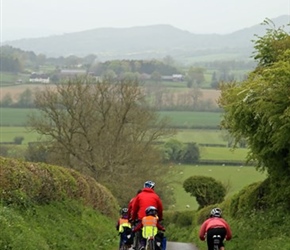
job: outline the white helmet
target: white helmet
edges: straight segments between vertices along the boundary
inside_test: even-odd
[[[211,214],[212,217],[221,217],[222,212],[220,208],[216,208],[212,209],[210,214]]]

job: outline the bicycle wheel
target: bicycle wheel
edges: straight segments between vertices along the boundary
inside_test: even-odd
[[[128,250],[129,248],[126,244],[122,244],[120,250]]]
[[[146,247],[147,245],[146,250],[155,250],[155,240],[153,239],[148,239],[147,242]]]
[[[141,237],[140,239],[141,235],[141,231],[137,231],[134,238],[133,245],[133,249],[138,250],[140,246],[140,241]]]
[[[214,239],[214,245],[213,250],[219,250],[220,248],[219,249],[220,241],[219,239]]]

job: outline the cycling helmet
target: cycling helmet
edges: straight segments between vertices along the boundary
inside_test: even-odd
[[[122,215],[124,215],[128,213],[128,208],[122,208],[121,211],[120,211]]]
[[[155,185],[156,184],[152,181],[146,181],[144,184],[144,188],[149,188],[154,189]]]
[[[211,214],[212,217],[221,217],[222,212],[220,208],[216,208],[212,209],[210,214]]]
[[[149,215],[156,216],[157,214],[157,208],[153,206],[150,206],[146,208],[145,212],[147,216]]]

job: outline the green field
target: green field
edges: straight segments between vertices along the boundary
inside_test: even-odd
[[[220,124],[221,118],[222,113],[218,112],[196,112],[184,111],[180,112],[176,111],[160,111],[162,112],[158,112],[162,118],[163,117],[165,116],[170,118],[171,122],[174,126],[184,126],[189,128],[193,126],[200,127],[214,127],[218,128],[219,124]]]
[[[26,122],[27,124],[28,115],[32,113],[31,112],[35,111],[35,109],[29,109],[11,108],[0,108],[0,126],[25,126]]]
[[[24,127],[0,127],[0,142],[13,142],[15,137],[23,137],[24,139],[22,143],[22,144],[26,145],[30,142],[37,141],[39,137],[40,136],[36,133],[33,133]]]
[[[184,180],[191,176],[196,175],[200,175],[212,177],[220,181],[225,184],[229,188],[227,196],[228,197],[234,194],[240,190],[244,187],[254,182],[259,181],[265,179],[266,174],[258,172],[254,167],[250,167],[216,166],[191,166],[177,165],[172,167],[172,175],[170,178],[172,181],[171,187],[173,188],[176,200],[176,203],[169,209],[174,210],[187,210],[186,205],[189,205],[191,210],[193,209],[197,209],[197,205],[195,197],[191,197],[188,193],[185,192],[182,186]]]
[[[222,131],[218,129],[203,129],[205,130],[199,129],[178,129],[178,133],[172,137],[182,142],[190,142],[203,143],[222,144],[227,145],[227,141],[224,140],[222,136]]]
[[[163,111],[158,113],[162,117],[166,116],[170,118],[171,122],[174,126],[183,126],[190,127],[194,126],[201,127],[218,127],[220,123],[221,119],[221,113],[217,112],[195,112],[179,111],[181,112],[175,111]],[[29,109],[7,108],[0,108],[0,126],[22,126],[26,123],[27,119],[27,115],[36,110],[34,109]]]

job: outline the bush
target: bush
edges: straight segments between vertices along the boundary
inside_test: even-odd
[[[14,143],[18,145],[21,145],[23,140],[24,140],[24,137],[20,136],[18,136],[14,138]]]
[[[270,207],[269,198],[270,188],[269,183],[269,179],[267,179],[262,182],[259,182],[253,183],[245,187],[238,193],[232,197],[229,207],[229,212],[232,217],[241,216],[245,213],[249,213],[253,210],[264,210]]]
[[[12,159],[8,159],[0,157],[0,199],[4,204],[25,207],[37,204],[47,204],[54,201],[60,201],[69,199],[78,200],[87,206],[90,206],[104,214],[112,218],[117,218],[118,205],[116,200],[108,189],[96,182],[93,178],[80,174],[79,172],[61,167],[40,163],[34,163],[21,161]]]
[[[215,180],[214,178],[205,176],[192,176],[188,178],[183,182],[183,186],[184,190],[192,195],[190,196],[194,196],[199,205],[199,209],[209,205],[219,203],[223,201],[226,194],[226,189],[223,184],[219,181]]]

